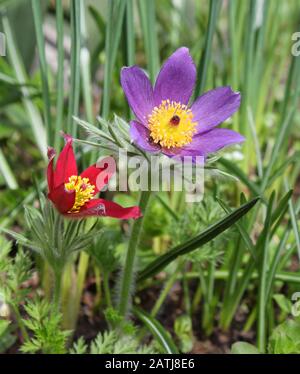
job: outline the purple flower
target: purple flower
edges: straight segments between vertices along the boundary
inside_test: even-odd
[[[168,156],[204,156],[217,151],[224,147],[244,141],[244,137],[229,129],[215,128],[222,122],[231,116],[240,107],[240,94],[232,91],[231,87],[220,87],[205,93],[196,99],[193,105],[188,104],[195,85],[196,77],[196,68],[187,48],[183,47],[177,50],[166,60],[159,73],[154,88],[141,68],[134,66],[121,68],[121,84],[131,108],[135,114],[137,120],[131,121],[130,133],[132,141],[145,151],[157,153],[161,152]]]

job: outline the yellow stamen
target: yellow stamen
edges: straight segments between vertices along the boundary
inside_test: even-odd
[[[191,110],[187,108],[187,106],[183,104],[168,100],[163,100],[159,107],[155,107],[149,116],[148,120],[150,135],[154,142],[154,143],[158,143],[163,147],[170,148],[177,147],[181,147],[191,142],[193,136],[196,132],[196,127],[197,123],[193,121],[193,114]]]
[[[81,176],[77,176],[73,175],[74,176],[69,177],[69,182],[65,184],[65,189],[70,192],[76,191],[75,192],[75,201],[73,206],[69,212],[70,213],[75,213],[79,212],[80,208],[94,196],[94,194],[95,186],[93,185],[89,182],[89,178],[81,178]]]

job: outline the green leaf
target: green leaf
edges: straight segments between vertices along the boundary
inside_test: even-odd
[[[101,114],[106,120],[109,114],[111,94],[113,71],[116,63],[117,55],[121,37],[123,20],[125,16],[125,12],[126,2],[118,0],[108,2],[108,9],[106,29],[105,42],[105,60],[104,73],[103,96],[103,100],[101,108]]]
[[[259,354],[259,352],[257,348],[253,345],[249,343],[245,342],[237,342],[235,343],[234,343],[231,349],[231,353],[234,354]]]
[[[218,235],[234,224],[250,210],[257,202],[261,198],[257,197],[249,202],[243,205],[214,224],[210,226],[206,230],[195,237],[189,240],[184,243],[179,245],[165,254],[166,255],[161,256],[148,265],[138,276],[138,281],[146,280],[145,279],[156,274],[179,256],[186,254],[196,249],[205,244],[213,239]]]
[[[300,322],[292,320],[288,320],[276,327],[271,336],[269,341],[269,345],[268,349],[269,353],[274,354],[300,354]]]
[[[36,143],[45,159],[46,159],[46,152],[47,148],[46,133],[41,116],[36,106],[30,98],[30,91],[27,87],[23,86],[21,90],[22,91],[24,108],[25,108],[30,122],[35,139]],[[23,84],[28,81],[24,65],[19,52],[8,17],[5,14],[2,18],[3,27],[5,35],[6,35],[8,51],[8,56],[13,67],[16,79],[19,84]]]
[[[77,115],[79,110],[80,86],[80,61],[81,39],[80,29],[81,19],[81,11],[80,2],[73,0],[71,2],[71,64],[70,91],[68,107],[67,126],[67,131],[74,136],[76,135],[76,130],[77,128],[75,122],[72,117]]]
[[[183,353],[187,353],[191,351],[193,347],[194,342],[192,326],[192,320],[190,316],[186,315],[181,315],[175,320],[174,327],[174,331],[178,338],[180,343],[181,350]]]
[[[156,31],[154,26],[156,22],[155,7],[155,2],[151,1],[147,1],[139,0],[138,3],[139,15],[142,29],[144,38],[145,51],[147,58],[147,63],[150,80],[154,83],[156,75],[159,69],[159,64],[158,43]]]
[[[12,322],[2,319],[0,319],[0,353],[3,353],[10,347],[14,344],[16,340],[16,336],[12,334],[11,328],[10,327],[10,323]]]
[[[282,311],[288,314],[290,314],[292,309],[292,304],[290,300],[285,296],[282,294],[275,294],[274,293],[273,298],[276,302]]]
[[[156,339],[161,345],[165,351],[165,353],[173,354],[177,354],[179,353],[177,348],[175,344],[169,334],[164,328],[156,319],[137,307],[133,307],[133,313],[135,314],[137,318],[141,320],[151,332]]]
[[[196,83],[195,92],[194,96],[197,97],[202,93],[205,86],[208,74],[207,74],[209,62],[210,61],[213,41],[213,36],[215,32],[218,15],[223,1],[215,0],[210,0],[209,16],[206,35],[205,39],[205,43],[202,56],[198,64],[198,74],[201,74],[200,76],[198,75],[198,79]]]

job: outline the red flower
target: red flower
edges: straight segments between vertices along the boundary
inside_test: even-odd
[[[107,216],[121,219],[138,218],[142,215],[138,206],[125,208],[111,201],[107,201],[100,198],[93,198],[108,182],[113,173],[109,171],[107,163],[103,168],[97,167],[95,163],[89,167],[78,176],[77,167],[72,145],[72,137],[69,135],[64,135],[66,143],[57,160],[55,170],[53,163],[56,153],[53,148],[48,148],[48,156],[49,162],[47,170],[48,189],[49,189],[48,197],[53,203],[59,212],[67,217],[78,218],[93,216]]]

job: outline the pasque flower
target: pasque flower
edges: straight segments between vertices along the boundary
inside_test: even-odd
[[[231,87],[220,87],[207,92],[197,98],[193,104],[188,105],[196,82],[196,68],[187,48],[183,47],[175,51],[166,61],[159,72],[154,88],[141,68],[134,66],[121,68],[121,84],[127,98],[128,102],[136,117],[130,124],[130,133],[132,141],[143,150],[150,152],[161,152],[171,157],[176,156],[203,156],[215,152],[224,147],[237,143],[243,142],[244,138],[239,134],[229,129],[217,128],[215,127],[228,118],[240,107],[240,94],[232,91]]]
[[[94,198],[97,193],[108,183],[109,179],[113,173],[109,172],[108,165],[104,163],[104,167],[100,168],[95,164],[90,166],[79,175],[77,169],[76,161],[72,145],[72,137],[68,135],[64,135],[66,143],[57,160],[56,166],[54,169],[54,158],[57,152],[52,148],[48,148],[48,154],[49,162],[47,172],[48,188],[49,190],[48,197],[53,203],[59,212],[67,217],[78,218],[92,216],[107,216],[121,219],[138,218],[142,215],[138,206],[125,208],[111,201],[108,201],[101,198]]]

